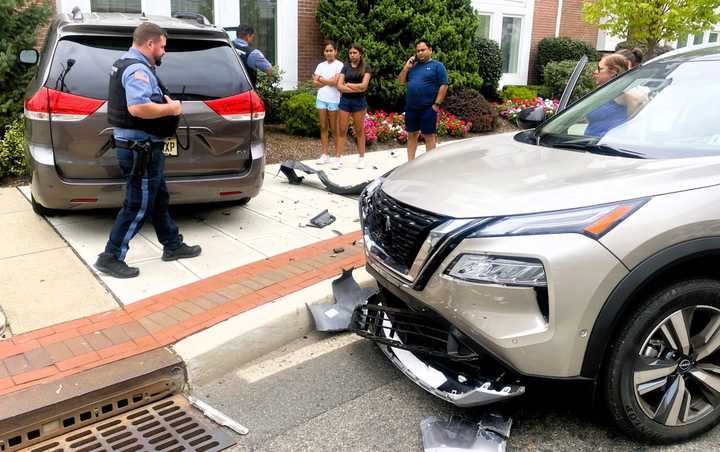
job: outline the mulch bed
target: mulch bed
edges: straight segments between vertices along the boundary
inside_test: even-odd
[[[306,160],[319,158],[321,151],[321,142],[319,138],[300,137],[288,134],[284,125],[266,124],[264,131],[266,143],[266,160],[267,164],[278,163],[288,160]],[[396,143],[378,143],[366,146],[366,152],[372,152],[405,147],[404,145]],[[500,118],[498,127],[493,133],[503,133],[519,130],[513,124]],[[345,155],[358,153],[354,139],[349,138],[346,142]],[[491,133],[470,133],[467,137],[483,136]],[[438,142],[443,142],[456,140],[456,138],[442,137]],[[330,148],[331,152],[334,148],[334,141],[331,136]]]

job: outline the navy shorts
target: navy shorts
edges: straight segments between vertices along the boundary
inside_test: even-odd
[[[405,126],[407,132],[412,133],[420,131],[425,135],[431,135],[436,133],[437,123],[437,114],[430,105],[429,107],[418,109],[408,109],[405,113]]]
[[[365,96],[358,98],[349,98],[342,96],[339,105],[339,110],[352,113],[358,112],[367,109],[368,105]]]

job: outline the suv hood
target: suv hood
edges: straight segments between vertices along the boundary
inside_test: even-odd
[[[536,146],[515,141],[513,133],[474,138],[440,148],[396,169],[382,185],[383,191],[398,201],[433,213],[459,218],[510,215],[575,208],[687,190],[720,184],[720,156],[679,159],[658,159],[648,160],[606,156],[577,151]]]

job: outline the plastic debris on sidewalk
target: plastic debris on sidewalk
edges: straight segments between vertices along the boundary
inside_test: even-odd
[[[421,421],[421,428],[424,452],[455,452],[466,451],[489,452],[505,452],[513,420],[500,415],[488,413],[478,422],[463,417],[453,416],[443,419],[432,416]]]
[[[322,212],[309,220],[308,226],[310,226],[318,228],[322,228],[332,223],[336,220],[336,217],[329,213],[327,209]]]
[[[362,288],[357,282],[352,275],[353,269],[343,271],[342,276],[332,282],[332,289],[335,304],[327,304],[307,305],[314,319],[317,331],[326,332],[336,332],[345,331],[349,329],[354,309],[359,306],[365,303],[370,296],[378,291],[374,288]]]
[[[299,185],[303,183],[304,176],[298,176],[295,170],[299,170],[308,174],[315,174],[330,193],[341,195],[359,195],[362,191],[371,181],[362,182],[362,183],[350,186],[342,186],[332,182],[324,171],[315,169],[299,161],[293,160],[284,161],[280,166],[280,170],[288,179],[290,185]]]

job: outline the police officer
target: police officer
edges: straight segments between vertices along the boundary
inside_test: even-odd
[[[260,50],[252,47],[251,44],[255,37],[255,32],[253,27],[249,25],[243,24],[238,27],[237,36],[239,37],[233,41],[234,46],[241,51],[241,57],[254,88],[257,82],[257,70],[263,71],[270,76],[272,73],[272,66]]]
[[[164,158],[163,150],[165,140],[175,134],[182,105],[167,95],[167,90],[154,72],[165,53],[167,33],[156,24],[144,22],[134,30],[132,47],[113,64],[109,86],[108,119],[114,128],[113,137],[120,166],[127,181],[125,202],[116,219],[104,252],[100,254],[94,267],[103,273],[120,278],[131,278],[139,275],[139,269],[127,265],[124,261],[128,250],[129,242],[141,228],[146,218],[151,217],[159,241],[164,247],[162,260],[167,261],[198,256],[201,252],[200,246],[188,246],[183,241],[176,224],[168,212],[169,197],[164,174]]]

